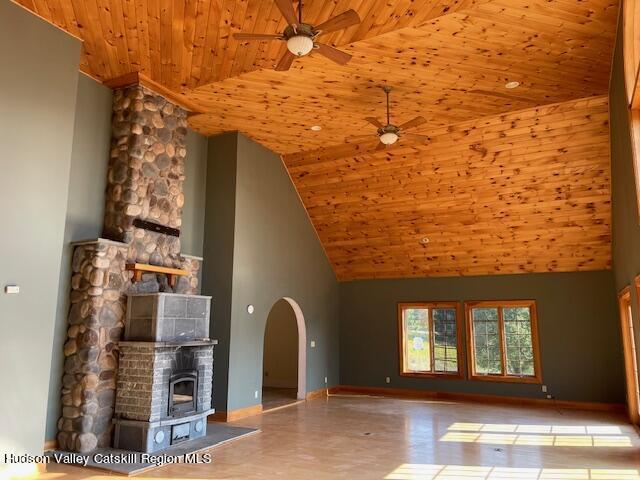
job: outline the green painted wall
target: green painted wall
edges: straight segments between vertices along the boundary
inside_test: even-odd
[[[632,312],[636,345],[640,345],[640,314],[637,293],[634,287],[635,277],[640,274],[640,217],[638,211],[630,127],[624,77],[622,26],[619,25],[613,61],[609,92],[612,194],[612,217],[613,267],[616,292],[620,291],[627,286],[632,286]],[[640,357],[636,360],[640,363]]]
[[[612,211],[613,263],[616,291],[619,291],[628,285],[633,285],[635,277],[640,273],[640,217],[638,213],[628,110],[625,91],[623,57],[622,29],[620,26],[616,43],[610,86],[610,128],[612,183]],[[638,320],[637,299],[634,287],[633,292],[633,306],[634,320]]]
[[[234,246],[237,146],[237,133],[222,135],[209,139],[207,159],[205,213],[202,277],[202,294],[212,295],[210,336],[220,342],[214,349],[213,406],[218,411],[227,411],[229,356]]]
[[[0,102],[2,113],[0,117],[0,143],[2,149],[0,160],[0,223],[2,227],[0,243],[0,383],[5,390],[0,400],[0,449],[3,453],[16,452],[41,453],[45,436],[46,411],[64,232],[73,137],[80,45],[78,41],[12,3],[4,1],[0,3]],[[3,286],[15,283],[21,287],[20,295],[6,295]]]
[[[180,236],[182,253],[202,257],[204,236],[205,204],[207,152],[207,137],[188,129],[186,140],[187,157],[185,161],[185,173],[186,177],[183,187],[185,199],[182,215],[181,238]]]
[[[284,296],[293,298],[300,306],[305,317],[307,332],[307,391],[324,387],[325,375],[330,386],[338,383],[338,283],[280,157],[254,142],[238,134],[229,134],[209,139],[209,151],[203,280],[203,291],[214,296],[213,332],[221,342],[215,357],[215,370],[222,379],[214,377],[215,403],[219,410],[233,410],[261,403],[263,341],[267,317],[273,305]],[[255,305],[255,314],[249,315],[246,309],[249,304]],[[309,347],[312,340],[316,342],[316,348]]]
[[[539,385],[459,380],[419,379],[399,376],[397,316],[397,302],[424,301],[460,301],[514,299],[533,299],[537,301],[543,381],[556,399],[623,403],[624,397],[623,365],[618,328],[612,271],[592,272],[389,280],[358,281],[342,283],[340,287],[341,324],[340,335],[340,379],[342,384],[351,385],[400,388],[545,398]],[[391,384],[384,383],[387,376],[391,378]]]
[[[51,365],[47,414],[46,439],[54,440],[57,432],[57,422],[61,412],[60,395],[64,361],[63,348],[66,338],[71,274],[72,242],[100,237],[102,229],[104,212],[107,164],[110,146],[112,91],[85,75],[79,73],[76,105],[66,217],[58,290],[57,307]]]

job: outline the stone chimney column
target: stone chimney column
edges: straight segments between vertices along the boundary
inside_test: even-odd
[[[103,237],[131,244],[129,260],[141,263],[179,267],[180,242],[178,237],[163,235],[134,227],[133,222],[136,218],[150,221],[177,229],[181,228],[181,216],[184,203],[183,187],[186,150],[186,111],[140,85],[136,85],[115,91],[112,127],[112,141],[108,173],[105,216]]]
[[[167,291],[169,287],[164,276],[152,274],[143,275],[141,283],[131,283],[132,273],[125,269],[127,263],[145,263],[185,269],[191,272],[190,276],[180,278],[175,288],[176,293],[199,293],[197,276],[201,261],[194,257],[181,257],[179,237],[159,233],[136,227],[133,220],[138,219],[177,229],[181,228],[181,216],[184,203],[183,186],[185,171],[187,116],[184,109],[141,85],[131,85],[114,91],[111,147],[109,158],[103,238],[74,245],[67,340],[64,347],[65,360],[62,390],[62,415],[58,423],[58,447],[63,450],[86,452],[111,445],[116,383],[119,355],[118,342],[122,338],[128,293]]]

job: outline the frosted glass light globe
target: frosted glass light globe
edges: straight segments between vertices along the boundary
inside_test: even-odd
[[[387,145],[391,145],[397,142],[398,138],[399,138],[397,134],[392,132],[389,132],[385,133],[380,136],[380,140],[383,144]]]
[[[295,55],[300,56],[306,55],[312,51],[314,45],[312,39],[307,36],[301,35],[297,35],[292,37],[287,40],[287,47],[289,51]]]

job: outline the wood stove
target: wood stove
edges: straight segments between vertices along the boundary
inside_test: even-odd
[[[140,295],[130,295],[126,320],[125,341],[120,342],[120,357],[116,398],[114,447],[151,453],[164,449],[174,444],[206,436],[207,416],[214,413],[211,404],[213,361],[213,348],[216,343],[208,338],[209,324],[210,297],[164,293]]]

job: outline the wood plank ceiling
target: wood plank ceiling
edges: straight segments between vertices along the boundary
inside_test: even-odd
[[[84,40],[81,69],[103,82],[137,70],[196,105],[203,114],[190,117],[191,127],[207,135],[236,129],[282,155],[339,279],[377,278],[590,270],[610,267],[610,211],[607,90],[618,7],[618,0],[306,0],[305,18],[316,24],[351,7],[357,11],[363,23],[322,38],[355,56],[347,66],[338,66],[314,55],[296,61],[288,73],[270,69],[285,49],[281,43],[239,42],[230,37],[233,32],[279,33],[286,25],[271,0],[17,0],[21,5]],[[384,116],[382,84],[392,85],[392,119],[398,123],[421,114],[428,122],[416,130],[431,140],[376,153],[375,131],[363,118]],[[504,85],[517,80],[521,86],[509,91]],[[314,124],[323,127],[319,133],[309,130]],[[371,140],[353,139],[371,133]]]
[[[490,117],[432,130],[430,144],[396,149],[389,153],[370,151],[348,156],[308,156],[288,159],[289,169],[339,278],[348,279],[420,276],[472,275],[476,274],[604,269],[608,267],[610,242],[608,110],[607,96],[600,96]],[[425,245],[420,242],[425,237],[430,241]]]

